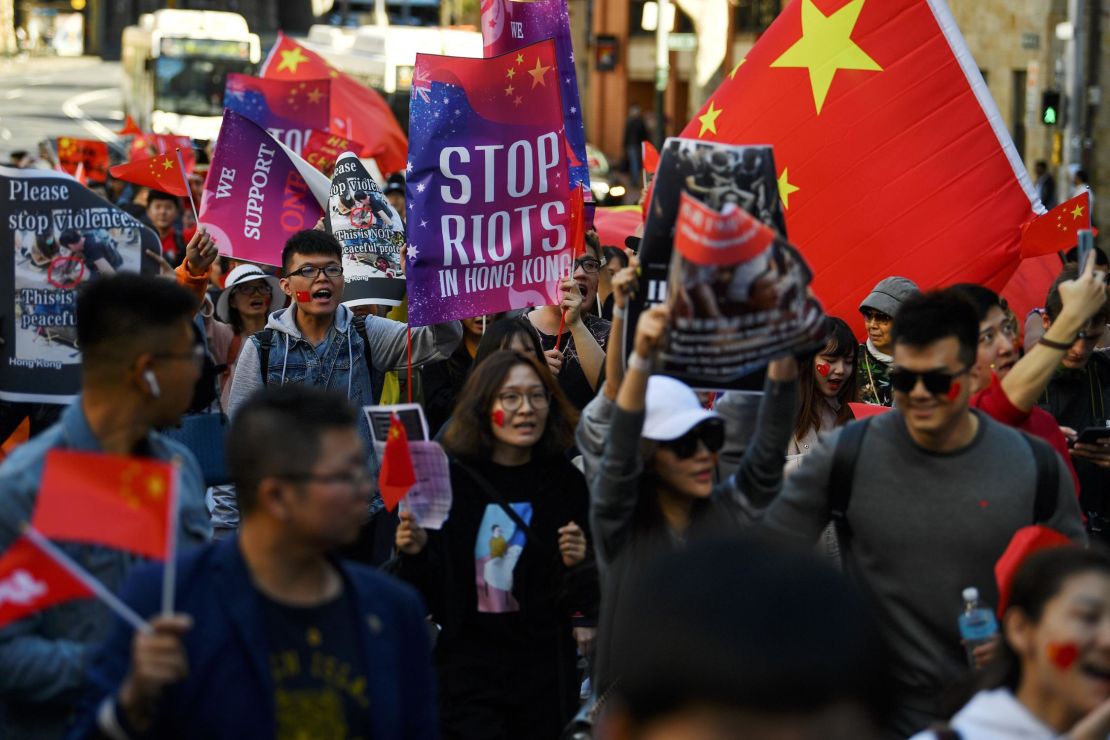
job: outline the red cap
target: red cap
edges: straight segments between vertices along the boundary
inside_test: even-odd
[[[1055,547],[1066,546],[1074,544],[1067,537],[1057,531],[1041,525],[1023,527],[1016,532],[1002,555],[995,565],[995,573],[999,596],[998,613],[999,619],[1003,616],[1008,606],[1013,579],[1019,568],[1029,556],[1039,551]]]

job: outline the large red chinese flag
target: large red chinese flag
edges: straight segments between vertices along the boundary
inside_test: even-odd
[[[173,468],[170,464],[153,460],[55,449],[47,454],[32,526],[49,539],[96,544],[129,551],[154,559],[166,559]]]
[[[405,497],[416,482],[416,478],[406,432],[403,424],[395,413],[391,421],[379,476],[379,486],[380,494],[387,510],[393,511],[401,500]]]
[[[681,134],[686,137],[737,144],[772,144],[790,240],[799,247],[815,273],[814,290],[831,313],[859,323],[858,303],[880,279],[892,275],[908,276],[924,288],[974,281],[1000,291],[1019,264],[1022,226],[1035,217],[1033,188],[985,84],[943,0],[792,0]]]
[[[188,197],[185,181],[177,161],[176,152],[150,158],[140,159],[112,167],[109,172],[115,178],[182,197]]]
[[[329,128],[340,135],[363,143],[362,156],[375,158],[383,174],[406,170],[408,141],[391,109],[379,93],[358,83],[352,78],[334,68],[319,55],[311,51],[279,32],[277,40],[261,67],[259,75],[264,78],[283,79],[303,79],[328,78],[332,80],[330,102],[331,121]]]
[[[60,603],[77,599],[93,598],[94,593],[83,583],[27,539],[21,535],[0,558],[0,627]]]

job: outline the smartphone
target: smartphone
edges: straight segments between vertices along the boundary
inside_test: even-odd
[[[1087,257],[1091,252],[1094,246],[1093,233],[1091,230],[1081,230],[1077,232],[1078,237],[1077,246],[1078,269],[1080,273],[1085,269]]]
[[[1100,442],[1110,441],[1110,428],[1103,426],[1095,426],[1084,429],[1078,436],[1076,442],[1084,444],[1096,444]]]

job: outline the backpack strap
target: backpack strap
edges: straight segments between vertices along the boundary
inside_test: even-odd
[[[371,404],[379,404],[384,382],[384,372],[379,371],[373,366],[371,344],[367,332],[366,316],[355,315],[353,319],[353,326],[358,335],[363,341],[364,358],[367,366],[371,387]]]
[[[828,486],[829,496],[829,513],[838,538],[842,565],[844,565],[852,536],[852,530],[847,517],[847,512],[850,502],[855,468],[870,419],[865,419],[843,426],[834,451]]]
[[[1056,510],[1058,497],[1058,486],[1059,464],[1057,453],[1051,448],[1044,444],[1040,444],[1029,435],[1023,433],[1022,435],[1031,451],[1036,465],[1036,487],[1033,516],[1033,524],[1040,524],[1049,520],[1054,514]]]
[[[274,329],[270,328],[266,328],[256,333],[254,336],[259,343],[260,369],[263,386],[268,385],[268,378],[269,356],[273,343],[274,337]]]

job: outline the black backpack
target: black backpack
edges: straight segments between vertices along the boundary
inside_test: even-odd
[[[840,547],[841,564],[845,566],[848,548],[853,535],[847,514],[850,503],[855,467],[870,420],[869,418],[843,426],[834,451],[829,481],[829,498],[830,516],[836,532]],[[1042,524],[1053,516],[1057,507],[1059,462],[1053,449],[1037,443],[1027,434],[1021,433],[1032,453],[1037,471],[1037,479],[1032,524]]]
[[[352,322],[354,329],[363,340],[364,344],[364,356],[369,374],[371,386],[371,397],[368,404],[373,405],[378,404],[384,385],[384,372],[378,370],[373,366],[370,343],[366,331],[366,322],[364,316],[355,316]],[[259,340],[260,370],[262,382],[264,386],[268,384],[269,354],[274,342],[275,329],[267,328],[257,332],[254,336]]]

